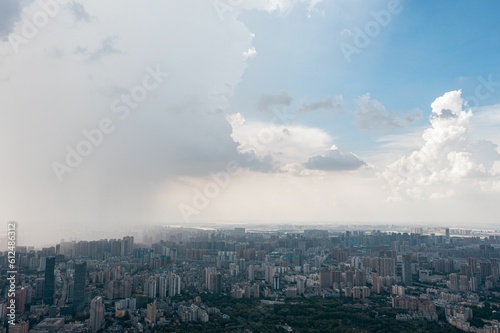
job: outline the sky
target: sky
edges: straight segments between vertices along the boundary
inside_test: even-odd
[[[500,211],[500,68],[498,62],[500,31],[497,15],[500,5],[497,1],[469,1],[225,0],[178,0],[141,2],[128,0],[7,0],[0,2],[0,133],[0,210],[5,223],[14,220],[19,224],[19,239],[31,244],[101,235],[105,231],[120,231],[158,224],[194,226],[203,223],[311,223],[351,224],[369,223],[498,227]]]

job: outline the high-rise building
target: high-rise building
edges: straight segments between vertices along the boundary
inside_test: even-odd
[[[127,236],[123,238],[121,244],[121,256],[126,256],[131,255],[133,251],[134,241],[134,237],[130,236]]]
[[[90,308],[90,322],[89,324],[92,331],[92,333],[95,333],[99,331],[102,327],[104,323],[104,309],[103,300],[101,296],[97,296],[91,301]]]
[[[359,286],[361,287],[366,285],[366,275],[365,271],[361,270],[356,270],[354,275],[353,284],[355,286]]]
[[[498,280],[500,276],[500,268],[497,259],[490,259],[491,265],[491,272],[494,279]]]
[[[45,261],[44,291],[43,302],[44,304],[49,306],[53,305],[54,301],[55,283],[55,277],[54,273],[55,267],[55,257],[48,257]]]
[[[44,292],[44,278],[37,278],[35,281],[35,285],[33,297],[35,299],[41,300],[43,298]]]
[[[216,268],[214,267],[207,267],[206,269],[205,267],[204,274],[205,286],[208,290],[209,289],[210,283],[210,275],[217,272]]]
[[[402,258],[402,282],[407,286],[412,284],[412,274],[411,259],[411,255],[403,255]]]
[[[155,324],[156,322],[156,304],[154,303],[149,303],[147,306],[147,312],[146,321],[151,325]]]
[[[351,270],[349,270],[344,272],[344,278],[345,286],[350,287],[354,286],[353,285],[354,276],[354,272]]]
[[[132,293],[132,278],[127,274],[122,281],[122,289],[123,287],[122,297],[129,298],[131,297]]]
[[[463,292],[467,292],[469,290],[470,286],[468,277],[463,275],[460,275],[459,282],[459,290]]]
[[[168,294],[168,276],[166,275],[162,275],[159,277],[158,294],[159,298],[162,299],[166,298]]]
[[[477,259],[473,257],[469,257],[468,259],[468,263],[471,268],[472,276],[473,274],[478,272],[477,263]]]
[[[85,304],[85,292],[86,276],[87,272],[86,271],[86,266],[87,266],[86,262],[75,263],[74,287],[73,308],[78,311],[82,309]]]
[[[477,292],[479,287],[479,279],[475,277],[471,277],[469,287],[472,292]]]
[[[180,276],[179,276],[175,274],[171,274],[169,278],[169,297],[173,297],[180,294],[181,292],[181,283]]]
[[[321,288],[331,288],[332,286],[331,275],[330,270],[322,269],[319,274],[319,279]]]
[[[222,277],[220,273],[210,273],[209,276],[209,282],[208,291],[213,293],[218,294],[222,292]]]
[[[397,241],[393,241],[392,244],[392,248],[395,252],[399,252],[400,250],[400,242],[396,240]]]
[[[279,290],[280,288],[280,280],[279,275],[274,275],[273,280],[273,289],[275,290]]]
[[[491,262],[481,262],[480,265],[479,272],[480,274],[482,279],[484,279],[491,275],[492,275],[492,266]]]
[[[391,276],[395,275],[395,263],[393,258],[383,257],[379,259],[379,266],[380,270],[378,273],[379,276]]]
[[[253,297],[255,298],[259,298],[260,296],[260,286],[258,284],[254,284],[253,287]]]
[[[380,294],[382,289],[381,279],[380,278],[377,273],[372,273],[372,291],[375,293]]]
[[[111,251],[111,256],[116,257],[114,256],[119,256],[121,255],[122,247],[122,240],[120,239],[113,239],[109,241],[111,246],[110,253]]]
[[[253,266],[252,264],[248,266],[248,279],[249,281],[253,281],[255,278],[255,273],[254,264]]]
[[[246,298],[250,298],[251,296],[251,288],[250,284],[246,284],[243,289],[244,291],[243,296]]]
[[[264,267],[265,272],[265,282],[270,283],[272,283],[272,281],[275,271],[274,265],[272,264],[269,264]]]
[[[298,277],[297,278],[297,292],[300,296],[301,295],[305,292],[305,289],[306,277],[300,276]]]
[[[153,277],[153,276],[149,278],[147,282],[147,292],[148,298],[152,299],[156,298],[157,294],[157,281],[156,277]]]
[[[26,300],[27,293],[25,288],[23,287],[21,287],[21,288],[15,291],[15,304],[16,312],[20,314],[22,314],[25,312]]]
[[[450,274],[449,275],[449,289],[453,291],[458,291],[459,289],[459,278],[457,274],[453,273],[452,273]]]

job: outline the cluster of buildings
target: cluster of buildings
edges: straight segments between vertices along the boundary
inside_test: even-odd
[[[446,322],[464,330],[482,332],[499,332],[494,319],[480,329],[470,325],[474,308],[482,307],[486,298],[492,306],[500,306],[495,300],[499,284],[500,237],[496,234],[481,237],[457,232],[453,238],[448,229],[441,231],[414,228],[412,233],[374,230],[336,231],[318,229],[258,231],[248,232],[242,228],[213,230],[163,227],[147,231],[141,237],[137,235],[114,239],[62,242],[53,247],[41,249],[18,247],[16,257],[18,268],[15,297],[17,325],[10,327],[9,332],[96,332],[103,330],[121,332],[150,332],[161,326],[181,325],[187,322],[207,322],[214,318],[228,317],[219,309],[202,303],[203,295],[220,295],[237,299],[252,298],[284,301],[304,297],[343,298],[347,301],[369,299],[373,297],[386,298],[385,306],[408,311],[397,315],[399,320],[421,320],[438,321],[438,308],[444,309]],[[5,296],[0,305],[0,320],[6,323],[6,309],[9,301]],[[7,252],[0,256],[2,272],[7,271]],[[1,278],[2,295],[6,295],[6,278]]]

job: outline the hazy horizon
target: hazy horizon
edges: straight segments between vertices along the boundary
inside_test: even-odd
[[[271,222],[259,221],[228,221],[224,222],[208,222],[193,224],[140,224],[123,226],[120,230],[106,229],[101,229],[98,233],[94,230],[57,229],[53,230],[51,234],[42,238],[35,236],[39,233],[37,230],[27,233],[22,223],[17,222],[19,238],[16,246],[33,246],[38,249],[53,246],[62,242],[83,241],[92,241],[104,239],[115,239],[130,236],[138,237],[135,242],[140,243],[143,236],[161,228],[166,229],[177,229],[184,228],[189,229],[222,230],[231,230],[236,227],[244,227],[248,232],[261,231],[266,229],[278,231],[292,227],[301,230],[309,228],[314,229],[325,229],[329,230],[333,229],[341,231],[350,230],[350,231],[357,230],[372,231],[369,228],[373,227],[373,230],[378,230],[382,227],[388,228],[395,227],[397,230],[406,228],[407,232],[414,228],[421,227],[425,229],[427,228],[446,229],[444,228],[478,231],[495,231],[497,235],[500,231],[499,225],[477,225],[471,226],[466,224],[456,223],[447,224],[445,223],[428,223],[422,224],[417,222],[405,224],[362,221],[354,223],[339,222],[335,223],[324,221],[275,221]],[[0,246],[5,245],[5,241],[0,241]],[[5,233],[0,233],[0,237],[5,236]],[[381,231],[388,231],[385,228]]]

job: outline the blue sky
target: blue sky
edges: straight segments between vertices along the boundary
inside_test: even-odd
[[[496,13],[500,6],[496,1],[475,2],[459,1],[452,4],[448,2],[422,2],[414,1],[401,3],[402,11],[392,19],[360,54],[355,54],[351,63],[347,64],[340,55],[339,37],[343,29],[363,28],[363,21],[358,19],[351,22],[339,22],[333,19],[338,15],[334,11],[337,6],[332,2],[320,3],[318,7],[324,14],[313,13],[310,19],[304,11],[296,10],[282,18],[256,11],[243,14],[242,19],[256,35],[254,43],[260,55],[253,61],[237,91],[254,90],[257,86],[252,83],[259,81],[261,92],[283,89],[314,97],[329,94],[342,94],[353,98],[368,91],[394,109],[401,108],[427,107],[434,98],[437,89],[445,90],[461,88],[460,77],[473,78],[479,75],[499,75],[497,58],[500,36]],[[363,17],[373,20],[367,13],[386,9],[380,1],[377,6],[363,4]],[[464,94],[472,92],[473,83],[464,84]],[[270,69],[277,74],[268,75]]]
[[[259,55],[252,60],[236,90],[232,103],[235,109],[241,108],[249,118],[263,116],[253,113],[252,107],[261,95],[286,91],[294,98],[292,108],[301,102],[312,102],[330,96],[343,95],[346,110],[342,114],[302,115],[299,121],[323,128],[338,138],[349,149],[359,148],[358,141],[365,146],[375,133],[358,130],[351,119],[356,106],[352,101],[365,93],[382,102],[389,111],[400,112],[416,109],[423,110],[423,117],[417,124],[425,124],[430,113],[430,105],[435,98],[447,91],[461,89],[464,97],[473,96],[480,75],[486,78],[491,75],[494,81],[500,81],[500,72],[498,64],[498,49],[500,45],[500,27],[496,14],[500,8],[500,4],[495,1],[458,1],[453,3],[442,1],[435,2],[401,1],[401,13],[392,16],[389,25],[381,28],[378,35],[370,39],[370,44],[353,56],[350,64],[345,60],[339,45],[342,40],[354,45],[351,37],[342,37],[342,30],[365,29],[366,23],[375,20],[370,13],[386,10],[388,1],[361,2],[323,1],[309,16],[307,11],[297,9],[285,15],[273,15],[260,11],[252,11],[241,14],[241,18],[255,35],[253,44]],[[500,94],[494,93],[477,106],[488,105],[500,102]]]
[[[497,17],[500,5],[497,1],[438,1],[254,0],[173,1],[151,0],[147,5],[131,0],[6,1],[0,2],[0,68],[1,132],[6,138],[0,142],[0,209],[7,219],[20,221],[35,232],[21,236],[34,242],[60,236],[46,232],[50,227],[62,234],[91,232],[105,228],[126,228],[140,224],[184,224],[256,221],[270,223],[292,222],[446,224],[498,224],[500,192],[500,70],[498,63],[500,28]],[[369,43],[359,44],[359,33],[367,34]],[[346,57],[346,44],[357,51]],[[48,12],[43,3],[53,4]]]

